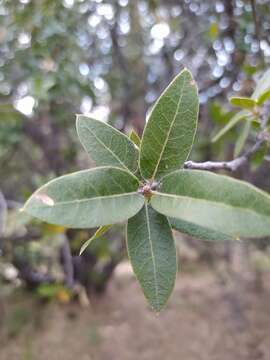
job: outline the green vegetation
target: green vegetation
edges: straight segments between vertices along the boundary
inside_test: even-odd
[[[165,305],[173,287],[177,271],[175,247],[170,224],[170,218],[174,218],[171,223],[178,231],[192,235],[202,239],[213,240],[237,239],[241,237],[261,237],[270,235],[270,195],[247,183],[227,177],[198,170],[182,170],[191,150],[197,126],[198,110],[198,95],[196,85],[189,71],[184,69],[171,83],[156,102],[146,124],[140,144],[139,154],[137,144],[133,143],[130,139],[105,123],[79,115],[77,119],[77,132],[82,143],[97,167],[63,176],[49,182],[34,193],[26,203],[23,210],[41,220],[63,226],[74,228],[84,228],[102,226],[94,236],[98,237],[108,230],[108,225],[127,220],[127,247],[132,266],[151,307],[158,312]],[[239,99],[235,102],[243,107],[253,101]],[[268,91],[267,86],[262,94]]]

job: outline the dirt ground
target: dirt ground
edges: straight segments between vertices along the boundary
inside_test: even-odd
[[[36,305],[36,301],[30,305],[25,305],[31,308],[31,318],[15,336],[7,336],[5,326],[0,326],[0,360],[145,360],[270,360],[270,283],[266,284],[264,292],[259,294],[247,285],[221,284],[213,274],[208,271],[200,271],[193,274],[179,274],[174,292],[166,309],[157,316],[148,309],[142,294],[127,265],[121,265],[104,296],[92,299],[91,307],[83,308],[76,304],[62,305],[54,303],[47,305]]]

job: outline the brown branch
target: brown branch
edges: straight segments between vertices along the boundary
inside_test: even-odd
[[[255,144],[241,156],[234,159],[230,161],[214,162],[215,161],[200,162],[186,161],[184,165],[184,168],[188,169],[211,170],[222,170],[235,171],[240,167],[246,163],[248,162],[248,161],[252,156],[254,154],[260,149],[262,145],[266,140],[264,137],[259,137],[259,138]]]

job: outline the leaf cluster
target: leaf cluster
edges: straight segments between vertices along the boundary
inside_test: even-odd
[[[82,248],[82,253],[92,240],[101,236],[115,223],[127,220],[127,247],[130,260],[136,276],[151,307],[158,313],[166,303],[172,291],[177,271],[177,258],[172,228],[189,235],[205,240],[232,240],[241,237],[256,237],[270,235],[270,196],[262,191],[247,183],[224,176],[196,170],[183,170],[183,166],[190,153],[196,132],[199,106],[197,86],[189,71],[185,68],[163,92],[152,109],[141,140],[133,130],[129,138],[106,123],[81,115],[77,116],[77,133],[83,146],[97,167],[62,176],[49,182],[36,191],[26,203],[23,210],[35,217],[47,222],[73,228],[83,228],[100,227],[94,235]]]
[[[244,121],[241,131],[235,145],[234,155],[237,156],[240,154],[249,136],[252,124],[261,126],[262,122],[262,112],[264,104],[270,99],[270,70],[268,70],[259,80],[255,89],[251,97],[233,97],[229,99],[232,105],[241,108],[241,110],[232,116],[228,123],[215,135],[212,141],[215,142],[219,140],[229,131],[241,122]]]

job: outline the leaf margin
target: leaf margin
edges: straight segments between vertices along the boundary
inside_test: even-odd
[[[21,211],[25,212],[33,217],[35,217],[47,223],[59,225],[71,228],[75,228],[79,229],[88,228],[106,225],[110,224],[110,222],[107,224],[100,224],[84,226],[83,227],[79,226],[72,225],[54,222],[54,223],[47,220],[41,219],[42,218],[32,214],[27,208],[31,201],[44,189],[53,183],[63,179],[64,178],[74,175],[95,172],[93,171],[108,170],[117,170],[125,173],[136,180],[139,187],[140,181],[135,175],[128,171],[124,169],[110,166],[102,166],[104,167],[99,167],[78,171],[60,176],[51,180],[40,187],[31,195],[20,210]],[[116,194],[111,196],[110,195],[104,196],[104,197],[121,196],[127,194],[138,194],[141,198],[141,207],[143,206],[144,200],[143,196],[136,191],[133,192]],[[71,201],[76,202],[76,199]],[[93,197],[94,199],[98,197]],[[123,221],[125,220],[120,220]]]
[[[76,114],[76,129],[77,135],[82,146],[88,155],[95,163],[96,167],[107,166],[118,167],[127,170],[133,174],[137,171],[138,167],[139,151],[134,145],[134,144],[128,136],[111,125],[107,123],[89,116],[82,114]],[[113,152],[103,141],[97,138],[96,134],[93,134],[91,130],[86,126],[87,125],[83,126],[82,122],[86,122],[88,120],[102,126],[108,130],[112,132],[112,134],[117,134],[118,137],[123,139],[132,149],[134,153],[134,158],[132,167],[130,168],[120,159],[118,155]],[[118,161],[118,165],[114,164],[105,164],[99,165],[93,158],[82,138],[82,132],[81,132],[83,128],[87,129],[96,139],[97,142],[101,144],[106,150],[108,152]]]
[[[126,246],[128,257],[129,260],[133,270],[134,275],[142,290],[146,299],[152,310],[153,310],[158,314],[160,313],[162,309],[166,306],[173,292],[175,285],[177,274],[179,270],[179,267],[177,255],[177,251],[174,237],[173,236],[172,229],[169,221],[167,217],[164,215],[156,211],[152,208],[153,211],[160,216],[161,216],[165,219],[166,219],[168,225],[171,231],[171,236],[173,243],[175,251],[175,269],[173,283],[170,290],[165,302],[160,306],[156,310],[150,303],[150,301],[148,297],[145,293],[144,289],[141,284],[137,271],[134,269],[130,254],[130,249],[128,243],[128,228],[129,222],[127,222],[126,227],[126,237],[125,235],[126,242]],[[145,202],[144,206],[147,207],[151,206],[148,201],[145,201]],[[134,217],[138,215],[140,213],[138,212]],[[142,207],[140,211],[144,210],[143,209]],[[130,217],[129,221],[132,219]]]
[[[145,125],[141,139],[141,142],[138,162],[141,175],[145,178],[148,178],[142,168],[141,162],[142,156],[142,152],[143,142],[147,128],[151,120],[151,117],[156,109],[159,105],[161,101],[163,101],[164,96],[169,89],[174,85],[177,80],[186,73],[190,77],[190,81],[191,81],[195,88],[197,97],[196,116],[195,126],[194,128],[192,140],[189,146],[189,150],[186,155],[182,165],[177,166],[182,167],[184,163],[188,158],[191,152],[195,139],[197,131],[198,125],[199,107],[198,88],[197,84],[194,79],[192,74],[187,67],[184,67],[172,80],[166,87],[162,92],[154,104],[148,116],[148,120]],[[152,171],[151,179],[154,180],[158,169],[158,165],[160,164],[161,158],[165,150],[172,126],[175,120],[174,120],[169,127],[169,131],[165,145],[163,145],[163,149],[160,154],[158,161],[154,170],[154,174]],[[162,174],[161,178],[169,173],[168,170],[166,174]],[[176,117],[177,111],[174,116]]]

